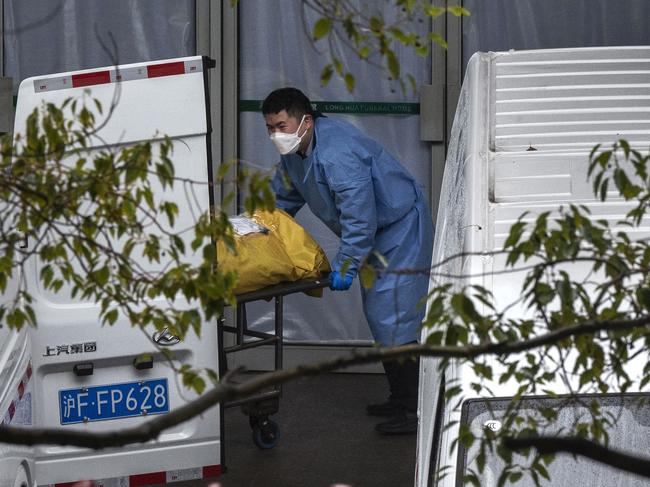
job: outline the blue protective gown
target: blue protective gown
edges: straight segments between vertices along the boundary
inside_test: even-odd
[[[319,116],[315,120],[314,140],[311,153],[304,160],[300,154],[283,155],[272,183],[276,196],[276,205],[293,216],[306,202],[313,213],[341,239],[339,250],[332,264],[333,270],[339,270],[349,261],[348,272],[355,273],[365,259],[377,268],[382,268],[373,251],[383,255],[388,262],[388,269],[430,269],[433,240],[433,227],[428,205],[421,188],[405,168],[379,144],[347,122]],[[429,277],[428,272],[408,274],[394,274],[383,271],[371,289],[362,289],[362,299],[365,314],[375,341],[384,346],[399,345],[417,341],[425,310],[421,300],[427,295]]]

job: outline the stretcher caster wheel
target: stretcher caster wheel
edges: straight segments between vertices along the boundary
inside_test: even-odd
[[[252,433],[253,441],[258,448],[263,449],[270,449],[276,446],[280,435],[280,430],[278,424],[271,420],[267,419],[260,419],[252,426],[253,430]]]

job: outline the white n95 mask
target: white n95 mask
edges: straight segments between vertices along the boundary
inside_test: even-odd
[[[300,130],[305,118],[304,114],[295,133],[285,133],[277,131],[270,134],[269,138],[274,144],[281,155],[293,154],[297,151],[301,142],[302,138],[305,134],[298,136]]]

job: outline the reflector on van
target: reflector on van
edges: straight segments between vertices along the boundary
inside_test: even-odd
[[[221,475],[221,469],[220,465],[210,465],[208,466],[187,469],[153,472],[142,474],[93,480],[94,485],[104,487],[141,487],[149,485],[163,485],[176,482],[196,480],[204,480],[217,477]],[[76,482],[61,483],[41,485],[38,487],[72,487]]]

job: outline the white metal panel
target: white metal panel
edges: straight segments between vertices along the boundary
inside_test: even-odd
[[[465,81],[461,92],[451,137],[450,148],[446,163],[436,229],[430,287],[438,286],[442,281],[450,281],[456,286],[464,285],[463,280],[452,277],[465,273],[481,272],[481,262],[475,259],[465,258],[447,259],[463,251],[471,252],[473,248],[483,246],[488,235],[482,222],[487,216],[488,207],[483,203],[488,199],[489,181],[489,166],[488,128],[489,112],[484,102],[490,95],[490,56],[480,52],[470,60]],[[442,377],[438,370],[438,359],[424,356],[421,360],[418,413],[420,422],[418,431],[417,456],[415,486],[429,486],[429,474],[436,469],[436,465],[430,465],[432,448],[435,448],[433,435]],[[450,460],[448,454],[455,439],[448,431],[443,432],[439,449],[441,465]],[[453,365],[447,372],[452,376],[456,370]],[[426,339],[428,330],[423,330],[422,339]]]
[[[588,161],[586,154],[545,154],[541,152],[525,152],[521,153],[497,153],[492,157],[490,162],[493,166],[492,195],[492,201],[498,203],[530,201],[574,201],[582,199],[593,200],[592,188],[587,179]]]
[[[619,47],[615,48],[567,49],[495,53],[493,76],[495,85],[494,132],[492,147],[498,152],[524,150],[531,146],[541,151],[556,150],[588,150],[598,143],[610,144],[622,137],[639,146],[650,146],[650,47]]]
[[[207,115],[198,111],[201,107],[205,107],[205,93],[203,85],[203,73],[199,71],[180,75],[127,80],[120,83],[113,82],[76,88],[60,89],[49,91],[35,91],[34,86],[37,81],[46,83],[51,80],[59,80],[64,77],[106,71],[110,72],[111,80],[115,78],[116,68],[112,66],[24,79],[20,86],[16,112],[15,132],[24,132],[26,117],[32,109],[45,101],[60,106],[67,97],[80,97],[86,89],[92,97],[102,101],[105,115],[96,115],[97,125],[102,125],[101,136],[106,141],[123,144],[158,138],[163,134],[171,137],[204,134],[207,129]],[[137,63],[119,66],[126,73],[131,73],[134,69],[172,62],[201,62],[201,57],[194,57],[144,63]],[[109,117],[108,110],[112,105],[113,111]]]

